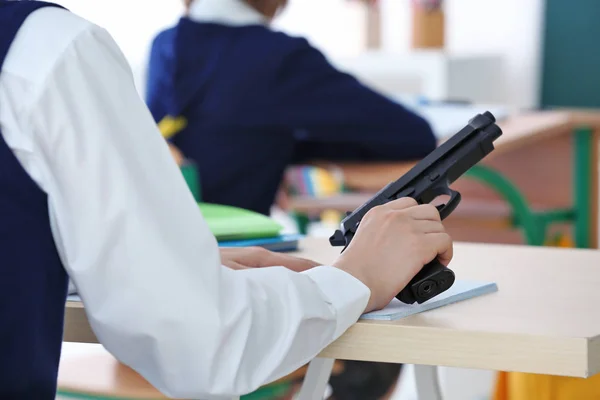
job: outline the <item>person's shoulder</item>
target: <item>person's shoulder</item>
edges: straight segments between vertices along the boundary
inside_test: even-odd
[[[153,64],[159,60],[163,60],[166,58],[171,58],[173,55],[173,48],[174,40],[176,33],[177,26],[173,26],[158,32],[151,41],[150,46],[150,63]]]
[[[293,65],[297,63],[306,64],[316,67],[325,65],[329,65],[329,62],[324,54],[307,39],[301,36],[295,36],[279,31],[272,31],[271,30],[274,42],[278,43],[277,47],[281,49],[279,56],[280,57],[281,65],[287,68],[286,66]]]
[[[260,38],[271,43],[275,47],[286,53],[314,49],[313,47],[306,38],[300,36],[296,36],[280,31],[263,27],[257,27],[255,30],[255,35]]]
[[[108,35],[103,29],[83,18],[67,10],[56,7],[44,7],[32,13],[25,21],[19,30],[13,41],[2,69],[2,74],[8,74],[35,83],[43,82],[49,74],[76,42],[85,36],[87,44],[103,39]],[[84,42],[80,47],[86,47]]]
[[[154,37],[152,41],[152,45],[155,46],[160,46],[172,40],[172,39],[175,35],[176,30],[176,26],[173,26],[160,31]]]

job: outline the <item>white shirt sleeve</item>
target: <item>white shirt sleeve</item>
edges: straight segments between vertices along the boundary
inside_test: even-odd
[[[136,91],[128,64],[105,30],[93,27],[79,34],[56,63],[35,100],[21,115],[21,128],[32,131],[32,150],[43,185],[48,194],[53,230],[62,260],[84,303],[92,327],[100,342],[121,361],[140,373],[165,394],[179,398],[220,399],[247,393],[304,365],[356,321],[366,306],[370,293],[362,283],[336,268],[323,266],[305,273],[295,273],[280,267],[256,270],[234,271],[221,266],[218,247],[149,113]]]

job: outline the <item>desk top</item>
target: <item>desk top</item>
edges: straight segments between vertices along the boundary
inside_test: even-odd
[[[499,292],[391,322],[377,321],[360,321],[321,354],[325,357],[401,363],[436,365],[586,377],[600,372],[600,318],[597,313],[600,302],[600,252],[589,250],[574,250],[520,246],[486,245],[460,243],[455,245],[455,257],[450,266],[460,279],[494,281],[498,284]],[[329,246],[326,241],[311,240],[305,242],[301,255],[323,263],[330,263],[340,251]]]
[[[509,117],[498,122],[504,134],[495,142],[495,150],[487,156],[485,162],[512,150],[560,135],[570,133],[572,128],[577,125],[589,125],[600,128],[600,112],[578,111],[558,110],[560,111],[544,111],[523,113]],[[313,164],[326,168],[334,168],[343,171],[345,183],[348,187],[369,191],[377,191],[390,182],[395,180],[407,172],[414,166],[414,162],[351,163],[333,163],[325,161],[317,161]]]
[[[580,377],[587,377],[600,372],[600,317],[597,310],[600,298],[600,252],[591,250],[574,250],[520,246],[486,245],[458,243],[455,247],[455,257],[450,266],[460,279],[495,281],[498,285],[498,292],[395,321],[360,321],[352,327],[338,340],[323,351],[321,356],[342,359],[434,365],[513,371]],[[69,302],[67,306],[65,341],[96,341],[87,324],[81,303]],[[326,240],[310,238],[302,242],[300,255],[325,264],[332,262],[339,253],[339,248],[331,248]]]

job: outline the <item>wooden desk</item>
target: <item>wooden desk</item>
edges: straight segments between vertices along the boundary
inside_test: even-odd
[[[379,321],[360,321],[321,354],[325,357],[371,361],[449,366],[526,372],[583,377],[588,377],[600,372],[600,318],[596,318],[600,292],[596,289],[600,283],[600,252],[593,250],[572,250],[525,246],[471,244],[457,243],[451,267],[459,279],[493,281],[498,284],[499,292],[391,322]],[[327,263],[333,261],[339,252],[322,240],[311,239],[304,243],[303,255]]]
[[[352,327],[339,339],[322,352],[318,361],[335,359],[401,363],[432,366],[446,366],[535,373],[579,377],[588,377],[600,372],[600,320],[597,316],[597,306],[600,302],[600,251],[518,246],[457,243],[455,247],[455,257],[451,265],[458,279],[488,280],[498,282],[499,292],[392,322],[360,321]],[[97,342],[90,329],[81,303],[68,303],[66,308],[65,341]],[[330,247],[325,239],[306,239],[299,255],[329,264],[339,253],[339,249]],[[328,377],[328,373],[308,370],[311,385]]]
[[[494,142],[495,150],[485,158],[486,162],[517,149],[530,145],[534,145],[557,136],[568,134],[573,125],[573,118],[570,112],[563,111],[550,111],[523,114],[511,117],[498,123],[503,132],[502,136]],[[333,163],[325,161],[316,161],[315,165],[327,168],[338,168],[344,175],[344,182],[348,187],[362,191],[377,191],[390,182],[396,180],[414,166],[415,162],[392,162],[362,163]],[[577,120],[588,122],[595,122],[600,127],[600,119],[591,118],[592,114],[585,114]]]
[[[499,122],[504,134],[495,142],[496,149],[479,164],[508,182],[513,192],[524,199],[531,210],[559,210],[571,213],[575,228],[573,234],[578,247],[598,247],[597,221],[598,217],[598,140],[600,133],[600,113],[563,110],[521,114]],[[344,195],[329,200],[321,199],[300,198],[292,202],[292,208],[304,213],[317,212],[327,206],[343,211],[354,210],[367,195],[375,192],[406,173],[415,163],[347,163],[337,164],[325,162],[315,162],[317,166],[335,169],[343,174],[345,187],[364,194],[351,197]],[[488,237],[475,230],[472,234],[455,220],[470,214],[470,204],[480,204],[484,202],[503,203],[506,199],[484,179],[475,180],[470,177],[463,177],[453,184],[453,188],[462,193],[464,204],[447,220],[449,232],[459,241],[486,241]],[[524,238],[516,231],[506,242],[517,243],[543,244],[544,240],[538,232]],[[503,218],[510,223],[512,218],[511,207]]]

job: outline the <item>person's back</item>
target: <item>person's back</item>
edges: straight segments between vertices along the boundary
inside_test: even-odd
[[[166,118],[184,117],[187,125],[170,140],[198,165],[202,181],[203,200],[242,207],[268,214],[286,167],[295,162],[305,162],[311,159],[348,160],[409,160],[421,158],[435,148],[435,140],[429,126],[423,119],[362,85],[355,79],[334,69],[323,56],[304,39],[273,31],[240,0],[224,0],[217,8],[231,7],[235,15],[224,21],[206,14],[215,0],[193,2],[189,15],[181,19],[176,26],[160,33],[153,42],[148,78],[147,102],[156,121],[160,123]]]
[[[153,71],[166,87],[155,95],[151,92],[162,87],[149,87],[149,95],[158,100],[149,104],[156,120],[160,121],[166,116],[187,115],[187,127],[172,139],[173,144],[198,165],[201,176],[203,201],[232,205],[267,213],[282,177],[282,172],[293,157],[295,141],[290,127],[263,119],[265,114],[276,113],[270,106],[276,93],[267,89],[274,84],[272,72],[285,56],[290,44],[287,37],[276,35],[259,25],[232,27],[209,23],[199,24],[184,17],[177,26],[160,34],[155,41],[156,50],[170,53],[162,56],[166,62]],[[258,42],[265,44],[257,49],[254,44]],[[195,51],[188,51],[191,45]]]

